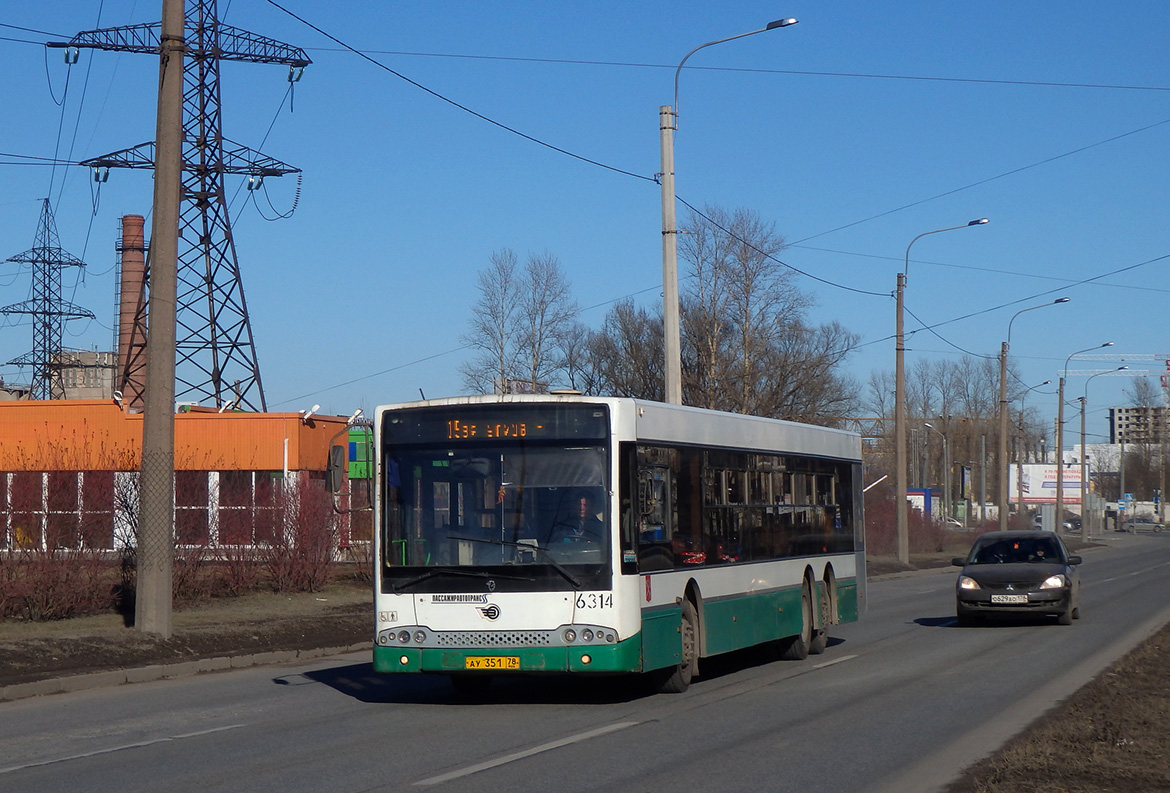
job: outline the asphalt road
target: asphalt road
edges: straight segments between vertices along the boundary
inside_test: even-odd
[[[1170,535],[1116,536],[1082,555],[1082,619],[1070,627],[1038,623],[956,628],[953,617],[952,569],[871,583],[869,610],[861,622],[836,628],[827,653],[801,662],[766,662],[759,653],[744,653],[705,664],[702,676],[685,695],[647,695],[629,681],[516,679],[499,681],[481,703],[460,703],[444,679],[375,676],[361,652],[294,666],[256,668],[0,704],[0,789],[8,792],[247,791],[441,791],[447,793],[622,791],[870,791],[910,793],[937,789],[1170,619]]]

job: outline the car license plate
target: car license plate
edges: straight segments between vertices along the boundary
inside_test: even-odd
[[[465,660],[465,668],[471,670],[505,670],[520,669],[520,661],[519,657],[513,656],[490,656],[486,657],[467,657]]]
[[[1003,594],[993,594],[991,597],[991,604],[1026,604],[1028,601],[1028,596],[1025,594],[1013,594],[1009,595]]]

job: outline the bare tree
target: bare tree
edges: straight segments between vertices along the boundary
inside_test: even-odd
[[[590,354],[595,363],[598,379],[596,392],[659,401],[664,397],[663,323],[661,316],[652,315],[644,308],[636,307],[631,299],[624,299],[616,303],[607,314],[602,329],[590,336]]]
[[[518,344],[520,332],[518,313],[520,285],[517,278],[517,257],[512,250],[506,248],[492,254],[488,268],[479,272],[478,279],[479,298],[473,308],[468,331],[460,339],[478,351],[472,360],[461,364],[460,371],[468,388],[476,393],[491,393],[516,372]]]
[[[571,286],[556,257],[550,254],[530,255],[521,272],[515,253],[507,248],[492,254],[489,267],[480,272],[478,285],[480,296],[473,309],[468,331],[461,339],[479,351],[474,358],[459,367],[466,385],[477,393],[506,392],[520,385],[526,390],[537,391],[546,388],[554,378],[563,376],[568,359],[565,346],[573,340],[585,342],[575,330],[577,307],[571,296]]]
[[[872,416],[882,418],[892,417],[894,413],[895,378],[894,372],[886,370],[873,370],[867,382],[868,392],[865,406]]]
[[[1130,405],[1134,407],[1152,407],[1160,405],[1161,397],[1157,388],[1150,379],[1144,376],[1136,376],[1130,379],[1131,385],[1123,390],[1130,401]]]
[[[691,267],[692,275],[683,291],[683,321],[690,362],[685,387],[690,404],[756,414],[764,408],[757,396],[761,385],[768,386],[769,373],[760,366],[780,340],[797,329],[810,300],[794,286],[794,274],[774,258],[786,246],[783,239],[753,211],[740,209],[730,213],[716,207],[706,207],[702,214],[691,212],[681,243],[681,254]]]
[[[579,311],[571,293],[571,285],[555,256],[546,252],[538,255],[530,255],[525,265],[521,311],[520,316],[522,331],[518,339],[518,354],[523,366],[524,379],[528,380],[534,391],[551,380],[565,365],[565,347]]]

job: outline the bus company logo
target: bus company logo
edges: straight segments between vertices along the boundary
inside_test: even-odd
[[[483,607],[478,607],[477,609],[484,618],[493,621],[497,619],[500,615],[500,610],[498,606],[494,604]]]
[[[432,604],[462,604],[487,603],[487,594],[434,594],[431,600]]]
[[[489,579],[486,583],[487,588],[490,592],[494,592],[497,586],[495,580]]]

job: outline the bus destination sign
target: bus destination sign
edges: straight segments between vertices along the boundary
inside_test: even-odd
[[[490,439],[527,437],[529,433],[529,423],[524,421],[504,422],[478,421],[474,422],[457,419],[452,419],[447,422],[447,439],[454,440],[485,438]],[[544,430],[543,424],[533,424],[532,430],[537,434]]]

